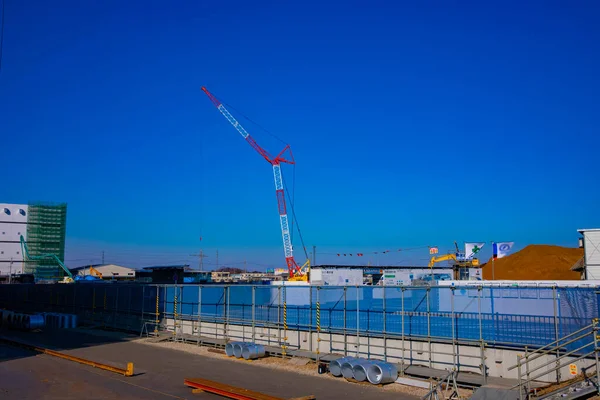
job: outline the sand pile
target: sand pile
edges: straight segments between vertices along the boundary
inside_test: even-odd
[[[579,272],[574,272],[569,269],[583,256],[583,249],[577,248],[571,248],[549,245],[529,245],[520,251],[494,261],[494,280],[579,280],[580,276]],[[492,260],[490,259],[483,268],[483,280],[492,280]]]

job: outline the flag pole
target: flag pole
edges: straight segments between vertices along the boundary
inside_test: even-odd
[[[492,243],[492,280],[495,280],[495,276],[494,263],[495,259],[494,254],[494,243],[492,240],[491,245]]]

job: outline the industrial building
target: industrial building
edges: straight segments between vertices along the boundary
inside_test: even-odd
[[[21,253],[20,236],[24,235],[26,240],[27,230],[28,205],[22,204],[0,204],[0,276],[8,276],[9,274],[18,275],[23,273],[23,256]]]
[[[386,286],[397,285],[415,285],[428,284],[433,281],[436,282],[453,279],[453,268],[445,266],[435,266],[431,268],[419,266],[381,266],[377,267],[367,266],[329,265],[320,265],[311,268],[310,279],[311,284],[318,285],[343,286],[344,285],[382,285]],[[467,280],[481,280],[481,268],[468,268],[465,276]]]
[[[95,276],[104,280],[135,280],[136,276],[136,270],[126,267],[113,264],[97,264],[93,265],[89,265],[69,269],[74,275],[83,276]]]
[[[67,204],[57,204],[30,203],[32,204],[0,204],[0,275],[5,276],[11,275],[30,274],[34,275],[37,280],[52,280],[61,279],[64,273],[53,256],[64,262],[66,227],[66,218]],[[30,258],[25,261],[22,247],[20,241],[22,235],[27,245]]]

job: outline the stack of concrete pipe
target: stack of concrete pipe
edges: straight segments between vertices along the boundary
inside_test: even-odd
[[[47,327],[54,328],[62,329],[75,328],[77,327],[77,317],[75,314],[53,313],[44,313],[45,322]]]
[[[264,346],[259,344],[243,342],[228,342],[225,347],[225,351],[227,356],[233,356],[237,358],[243,358],[247,360],[257,359],[265,356],[265,351]]]
[[[12,329],[27,330],[33,330],[38,329],[44,327],[44,316],[37,314],[29,314],[17,313],[12,311],[6,310],[0,310],[0,326],[6,328]]]
[[[392,383],[396,381],[398,377],[398,372],[397,368],[394,364],[378,360],[372,360],[353,357],[344,357],[331,361],[329,365],[329,369],[332,375],[337,377],[342,376],[347,379],[354,379],[358,381],[368,381],[373,384],[383,384]]]

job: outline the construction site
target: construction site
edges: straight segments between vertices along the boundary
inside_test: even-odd
[[[4,152],[0,202],[0,399],[82,399],[393,400],[547,400],[600,399],[600,227],[597,178],[598,8],[596,4],[538,3],[500,4],[281,2],[192,2],[173,5],[162,2],[24,2],[0,0],[0,128]]]
[[[272,166],[287,276],[256,285],[230,279],[228,273],[203,274],[206,284],[185,281],[185,268],[174,266],[147,267],[148,272],[107,264],[70,269],[63,263],[67,205],[5,205],[6,224],[27,224],[26,235],[16,232],[20,239],[5,245],[22,256],[22,274],[13,276],[17,283],[0,286],[0,337],[3,359],[15,360],[2,363],[2,389],[13,397],[24,381],[19,370],[34,368],[24,360],[37,353],[35,369],[57,362],[98,375],[85,378],[108,398],[120,396],[146,398],[201,396],[207,393],[236,399],[323,398],[395,398],[401,397],[497,399],[552,398],[587,398],[598,394],[598,311],[597,249],[600,229],[582,229],[579,248],[531,245],[512,253],[513,242],[494,243],[493,258],[483,263],[476,254],[485,243],[465,243],[464,251],[455,241],[455,250],[441,255],[436,247],[430,247],[427,267],[312,265],[299,231],[307,262],[298,263],[293,255],[291,227],[295,212],[289,216],[281,164],[295,162],[288,145],[275,157],[262,148],[213,94],[202,88],[212,103],[260,156]],[[78,386],[77,377],[52,387],[53,392],[65,385]],[[32,383],[32,399],[45,390],[39,383]],[[160,283],[175,271],[175,284]],[[12,214],[26,218],[26,222],[13,221]],[[239,369],[238,378],[231,380],[232,370]]]

